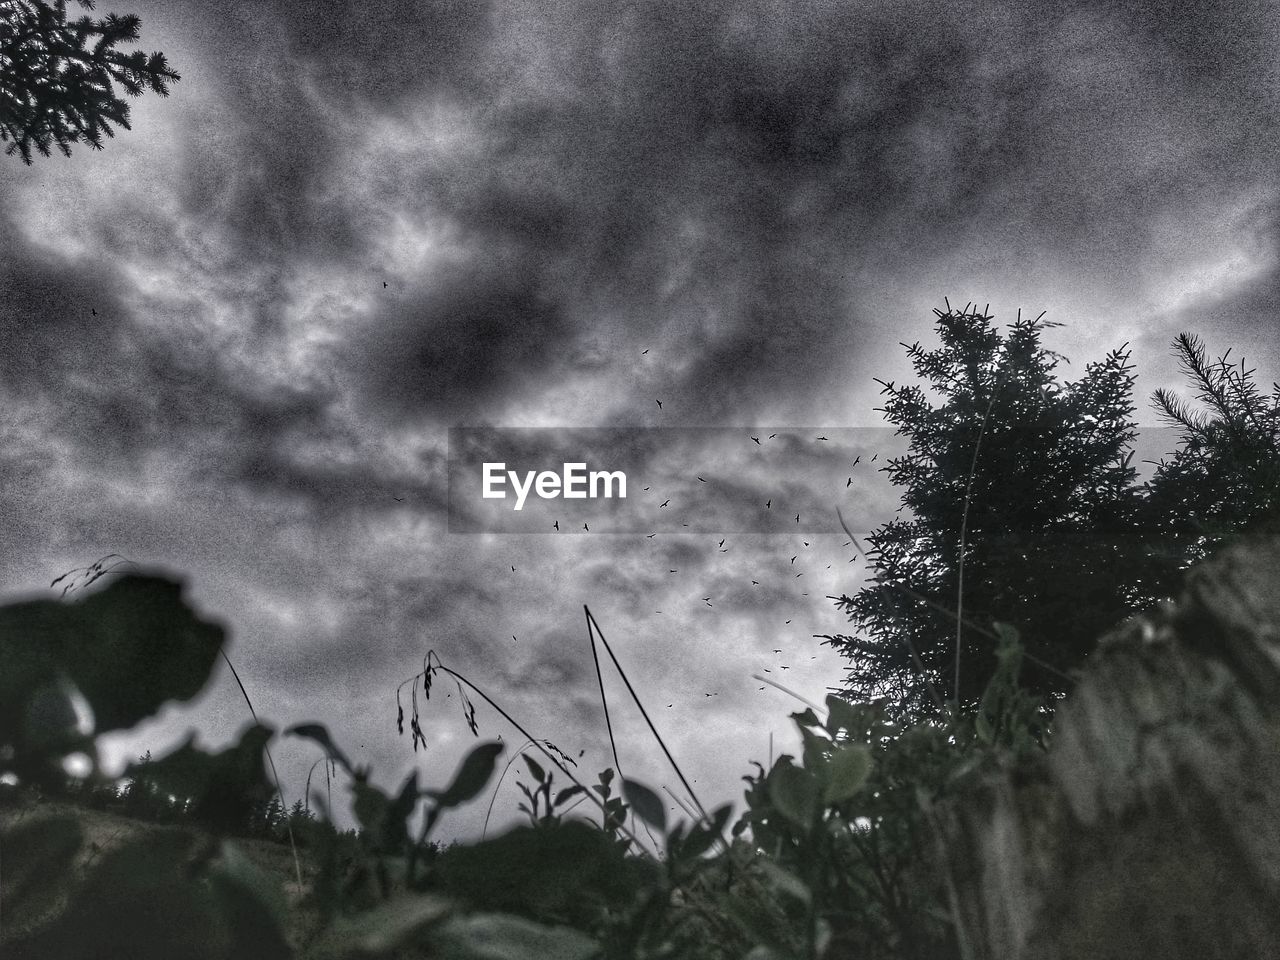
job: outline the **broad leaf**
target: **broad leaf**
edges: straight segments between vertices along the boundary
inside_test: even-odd
[[[666,808],[660,797],[645,785],[624,777],[622,783],[624,797],[630,804],[635,814],[647,823],[661,831],[666,831]]]
[[[433,932],[430,941],[433,947],[433,953],[459,960],[574,960],[588,960],[599,955],[599,944],[580,931],[566,926],[550,927],[520,917],[503,914],[474,914],[451,918]]]
[[[435,799],[439,809],[455,807],[472,799],[482,791],[493,774],[497,758],[505,747],[501,742],[487,742],[474,747],[463,762],[451,784],[443,792],[425,791]]]
[[[838,748],[829,761],[827,769],[828,773],[823,799],[825,804],[832,805],[841,803],[857,794],[865,784],[871,772],[873,764],[870,749],[864,744],[849,743]]]
[[[812,823],[818,807],[819,792],[817,783],[809,772],[787,762],[778,764],[770,774],[768,780],[769,797],[776,809],[788,820],[800,827],[807,829]]]

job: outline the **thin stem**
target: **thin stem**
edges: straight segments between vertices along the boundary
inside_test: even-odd
[[[712,821],[660,735],[621,665],[595,619],[584,604],[589,624],[599,636],[633,700],[667,758],[704,820],[710,825]]]
[[[501,784],[507,772],[516,759],[523,755],[525,749],[529,746],[532,741],[526,741],[512,756],[508,761],[494,788],[486,814],[484,825],[482,829],[482,840],[485,838],[492,810]]]
[[[242,681],[224,649],[220,647],[219,651],[232,673],[239,687],[255,723],[259,723],[256,713]],[[285,823],[295,868],[295,872],[300,896],[303,891],[303,886],[299,860],[290,820],[286,816]],[[288,813],[280,781],[269,746],[264,744],[264,751],[267,757],[277,789],[282,809]]]
[[[999,384],[997,378],[997,384],[993,387],[991,396],[982,420],[981,426],[975,446],[966,485],[960,534],[958,565],[957,612],[956,640],[954,678],[954,692],[957,704],[960,705],[960,667],[962,646],[964,565],[966,548],[967,520],[970,504],[971,490],[981,445],[990,414],[998,393]]]
[[[602,704],[606,722],[606,727],[616,768],[620,777],[624,775],[617,753],[615,738],[612,730],[609,710],[597,651],[591,626],[591,616],[587,610],[588,636],[593,657]]]

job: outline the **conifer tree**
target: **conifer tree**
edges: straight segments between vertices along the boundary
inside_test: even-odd
[[[1151,563],[1143,569],[1138,592],[1148,603],[1177,594],[1185,570],[1236,536],[1264,530],[1280,532],[1280,384],[1273,383],[1269,396],[1259,388],[1252,369],[1230,360],[1230,349],[1215,361],[1209,361],[1203,342],[1191,333],[1181,333],[1172,346],[1198,402],[1198,408],[1165,388],[1155,391],[1152,403],[1161,419],[1178,430],[1177,449],[1168,460],[1161,460],[1147,487],[1141,514],[1144,534],[1152,547]]]
[[[66,0],[0,0],[0,141],[8,142],[7,155],[19,154],[25,163],[32,163],[32,148],[47,157],[54,146],[69,157],[73,143],[85,142],[94,149],[102,149],[102,136],[114,137],[113,125],[129,129],[129,104],[118,94],[117,85],[129,96],[139,96],[147,89],[167,97],[169,84],[180,79],[161,53],[123,52],[116,47],[139,40],[140,19],[134,15],[109,14],[100,20],[85,15],[69,21]],[[93,0],[78,0],[81,6],[93,10]]]
[[[935,310],[941,346],[928,351],[918,343],[906,348],[915,371],[941,402],[935,405],[923,387],[882,382],[885,418],[910,440],[908,452],[882,468],[902,491],[902,516],[885,523],[867,538],[875,577],[855,596],[837,601],[859,632],[824,638],[850,660],[846,690],[858,700],[887,695],[903,713],[921,715],[943,699],[973,705],[996,669],[996,641],[988,632],[993,621],[1008,622],[1020,631],[1027,653],[1022,679],[1033,692],[1053,697],[1070,683],[1066,673],[1088,653],[1099,635],[1128,613],[1135,599],[1131,576],[1123,575],[1143,548],[1132,532],[1140,493],[1129,447],[1136,434],[1131,396],[1134,380],[1126,346],[1087,366],[1080,380],[1060,384],[1055,369],[1064,358],[1041,345],[1041,332],[1057,324],[1019,317],[1005,337],[984,310]]]

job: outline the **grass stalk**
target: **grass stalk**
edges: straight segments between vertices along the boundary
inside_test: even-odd
[[[991,411],[998,393],[998,381],[984,413],[974,449],[966,484],[959,541],[956,628],[956,638],[954,672],[954,691],[957,704],[960,704],[960,671],[962,646],[964,579],[964,567],[966,547],[967,523],[971,499],[971,491],[981,446]]]
[[[285,823],[295,869],[295,873],[300,897],[302,893],[303,886],[299,859],[290,819],[288,815],[288,808],[283,795],[281,784],[269,745],[264,745],[264,751],[267,757],[284,815]],[[255,723],[259,723],[258,717],[245,687],[234,666],[223,648],[220,648],[219,652],[229,668],[238,685]]]

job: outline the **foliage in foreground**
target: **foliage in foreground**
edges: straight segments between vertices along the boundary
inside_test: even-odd
[[[47,158],[53,146],[68,157],[73,143],[85,142],[93,149],[103,149],[103,136],[114,137],[113,125],[129,129],[129,103],[117,93],[117,84],[128,96],[139,96],[147,89],[166,97],[170,84],[180,79],[162,53],[124,52],[116,47],[139,40],[140,19],[135,15],[110,14],[101,20],[86,16],[68,20],[66,0],[5,0],[0,3],[0,141],[8,141],[7,155],[18,153],[26,164],[32,163],[32,148]],[[92,10],[93,0],[78,0],[81,6]]]
[[[919,805],[996,750],[1037,749],[1038,706],[1016,686],[1019,646],[1009,631],[1002,674],[973,720],[901,728],[887,718],[882,704],[855,705],[831,695],[822,711],[794,713],[805,749],[747,777],[746,812],[731,830],[729,806],[677,823],[668,822],[665,804],[648,788],[605,771],[588,789],[553,752],[547,765],[525,755],[530,781],[522,807],[530,822],[491,840],[440,849],[430,838],[440,813],[475,799],[491,779],[503,744],[480,742],[444,787],[422,787],[416,772],[393,794],[377,789],[321,725],[303,723],[287,732],[316,742],[347,775],[358,832],[319,830],[307,836],[308,872],[301,903],[290,905],[279,879],[255,865],[234,837],[271,796],[261,757],[272,731],[255,723],[229,748],[211,755],[189,744],[128,771],[139,796],[183,815],[107,850],[88,852],[80,823],[66,815],[23,817],[4,833],[3,946],[6,957],[314,957],[441,956],[465,958],[814,958],[828,956],[943,958],[957,955],[941,890],[929,865]],[[170,698],[191,698],[208,679],[225,634],[185,604],[181,583],[165,576],[130,574],[72,602],[37,600],[0,607],[0,774],[27,784],[54,784],[68,755],[91,755],[95,734],[146,718]],[[106,650],[117,668],[165,678],[162,686],[96,682],[79,663]],[[652,856],[636,836],[638,819],[661,841],[662,855]],[[570,812],[585,800],[597,811],[587,819]],[[574,782],[557,789],[555,768]],[[107,718],[103,727],[90,727],[88,716]]]

